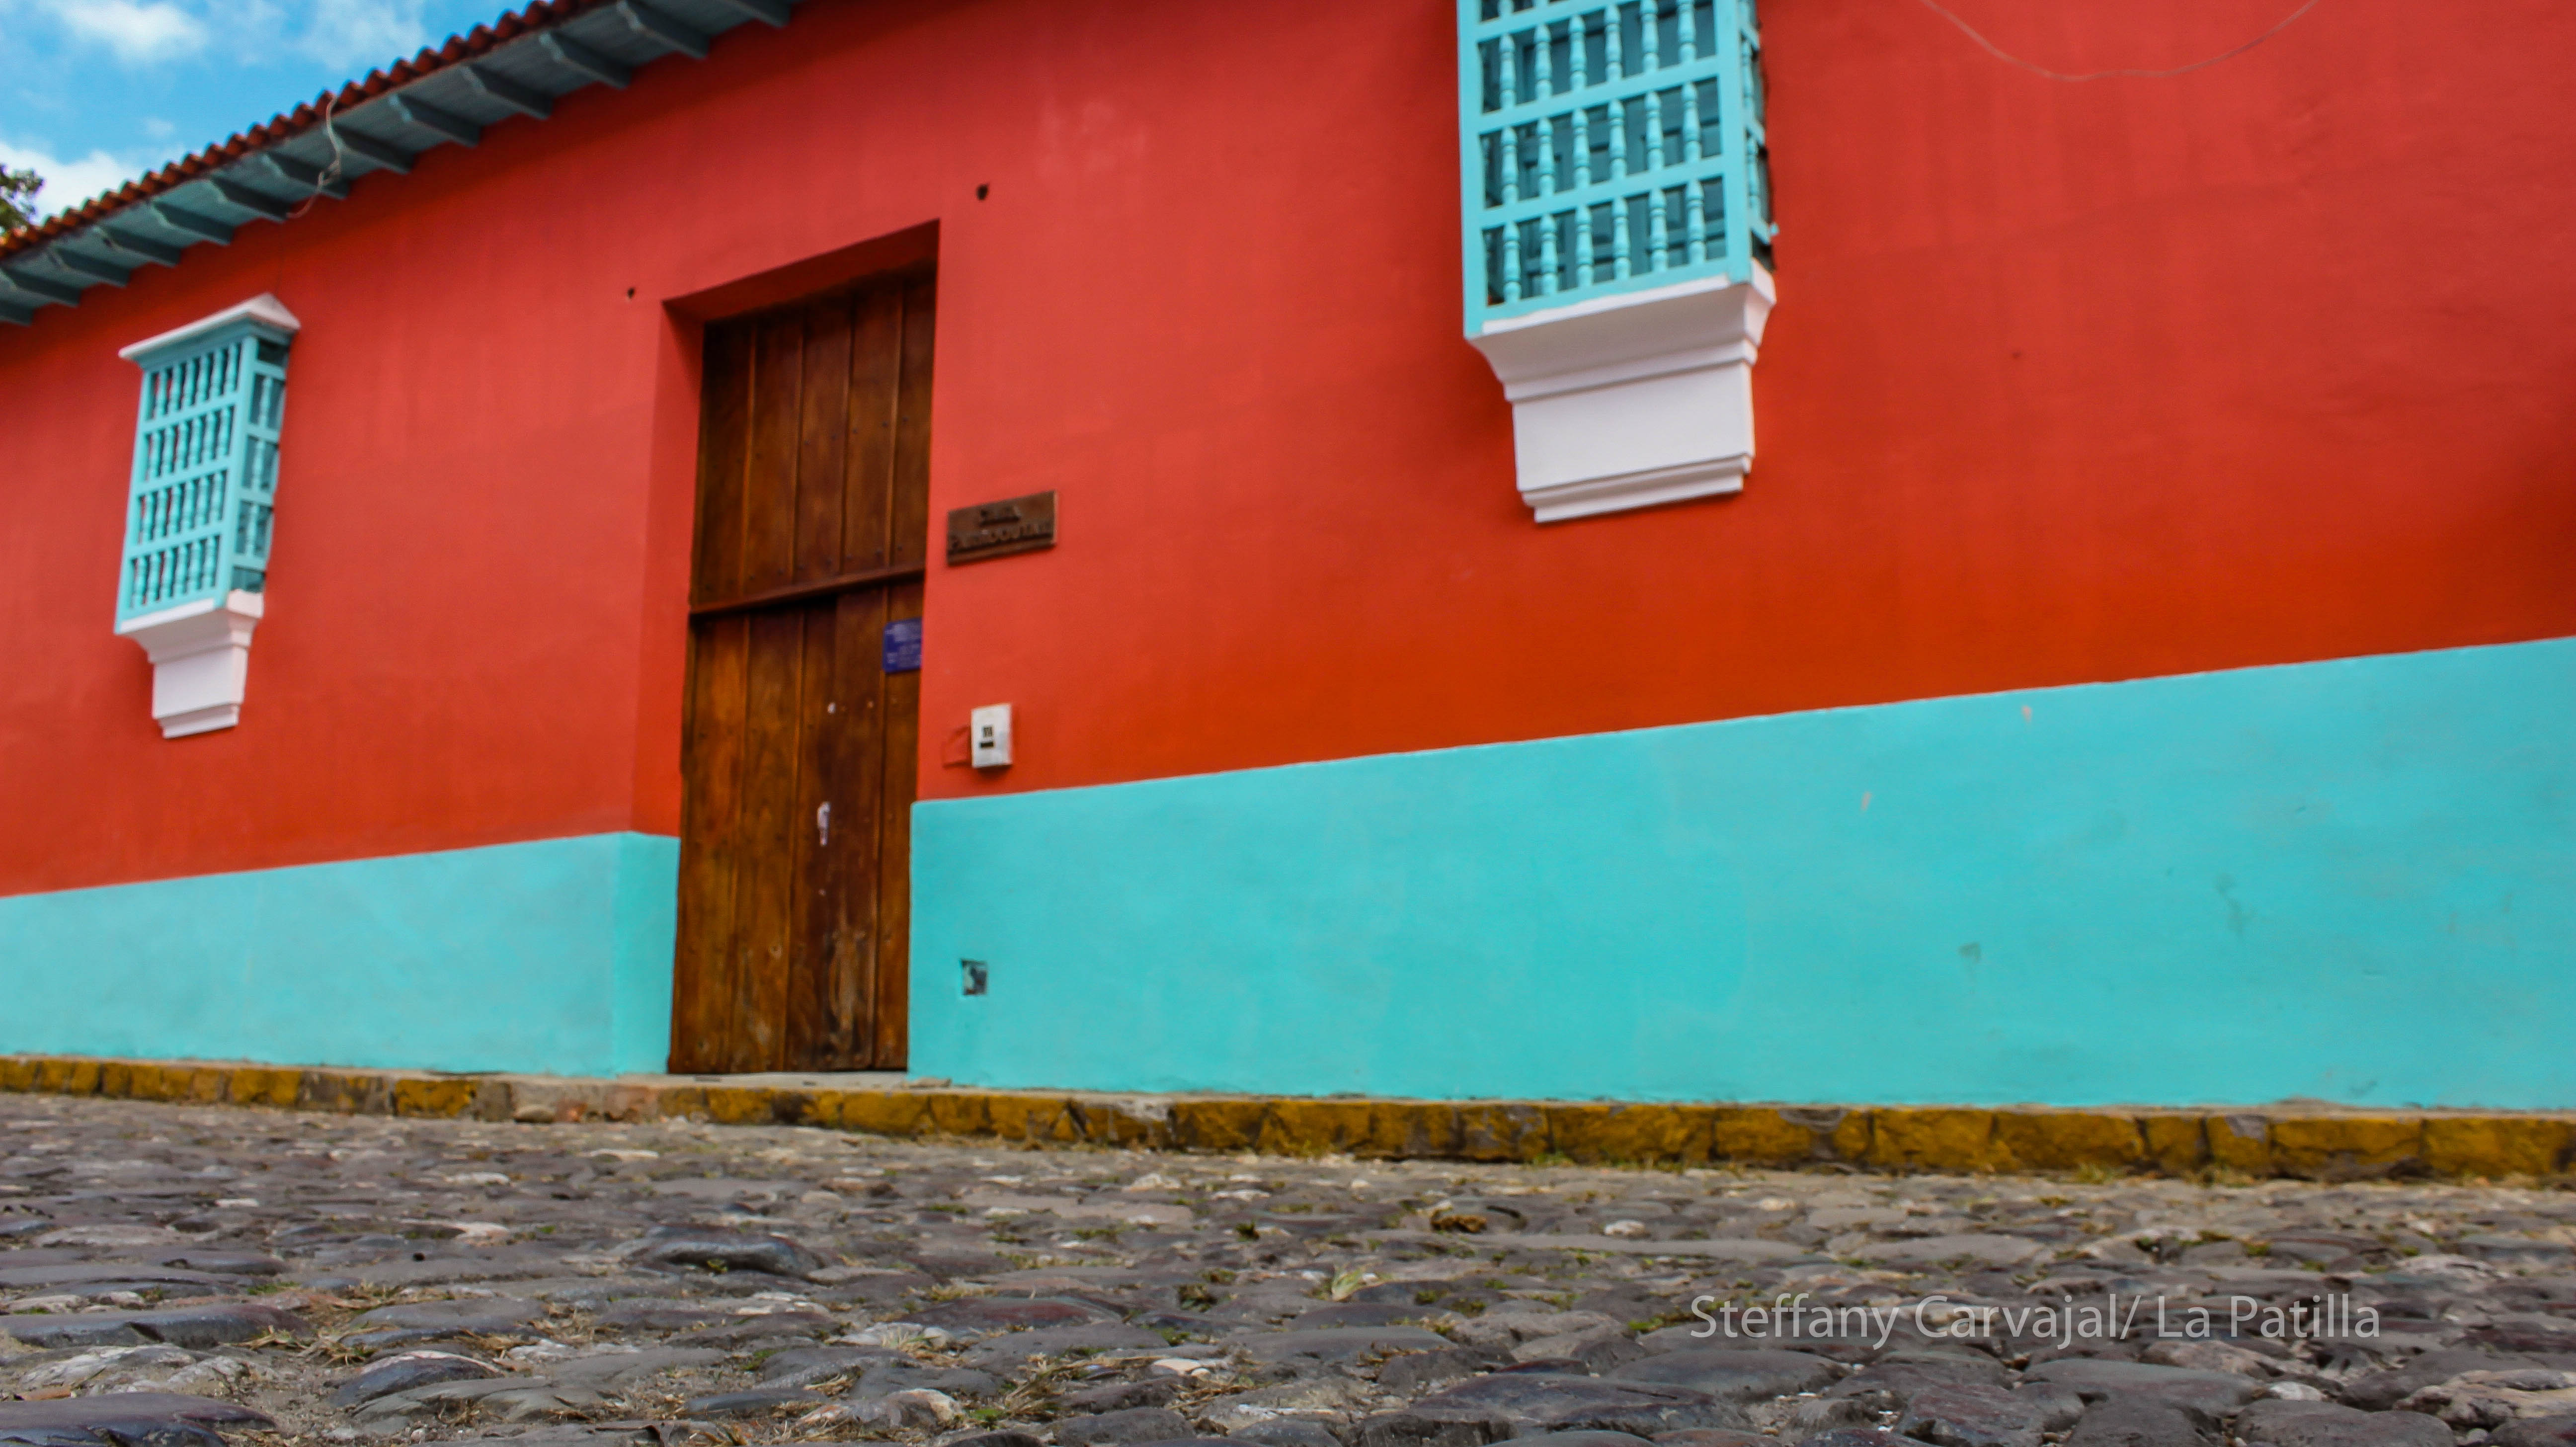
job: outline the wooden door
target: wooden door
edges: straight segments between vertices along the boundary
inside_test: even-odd
[[[707,328],[683,767],[683,833],[671,1064],[676,1072],[902,1068],[906,1058],[909,809],[914,798],[919,674],[903,669],[888,625],[920,618],[927,525],[927,453],[934,302],[933,280],[923,273]]]

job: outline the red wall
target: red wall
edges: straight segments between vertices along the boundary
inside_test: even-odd
[[[1755,380],[1761,456],[1740,499],[1537,528],[1512,491],[1508,407],[1459,332],[1451,14],[1443,0],[806,0],[787,31],[737,30],[707,63],[660,62],[622,94],[595,88],[315,211],[1,336],[0,893],[625,828],[675,832],[695,333],[663,304],[883,234],[937,222],[942,283],[933,507],[1059,488],[1064,542],[1052,552],[930,573],[923,796],[1048,787],[1912,697],[2575,634],[2576,132],[2557,97],[2576,12],[2541,0],[2452,8],[2335,0],[2245,57],[2176,79],[2057,84],[2002,65],[1913,3],[1768,0],[1781,300]],[[115,348],[267,289],[299,313],[275,565],[241,729],[160,741],[140,649],[109,634],[137,375]],[[2059,69],[2180,64],[2259,32],[2289,0],[1957,0],[1999,43]],[[996,781],[939,766],[937,742],[976,703],[1018,704],[1021,763]]]

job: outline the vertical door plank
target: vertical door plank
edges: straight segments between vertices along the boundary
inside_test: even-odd
[[[803,609],[788,609],[750,614],[747,703],[743,745],[742,852],[734,930],[735,998],[739,1011],[729,1069],[772,1070],[785,1067],[782,1032],[795,876],[798,706],[803,658]]]
[[[745,499],[744,492],[752,376],[750,363],[751,329],[741,325],[720,325],[707,328],[703,371],[698,496],[693,555],[692,597],[700,601],[722,599],[740,590]]]
[[[733,1030],[731,973],[728,967],[737,868],[742,736],[746,702],[747,621],[739,616],[708,619],[692,627],[684,725],[683,866],[681,870],[670,1067],[680,1072],[722,1069]]]
[[[834,869],[839,909],[828,934],[816,942],[818,968],[813,1005],[825,1025],[811,1069],[849,1069],[864,1063],[869,1037],[867,957],[875,942],[876,863],[879,831],[877,762],[882,753],[880,679],[885,597],[882,589],[865,589],[844,595],[828,608],[834,624],[836,715],[841,728],[830,760],[834,826]]]
[[[878,947],[875,952],[872,1063],[879,1069],[903,1069],[908,1057],[910,878],[910,814],[915,795],[918,748],[919,673],[892,675],[885,680],[879,860],[876,903]],[[890,561],[917,562],[926,559],[929,527],[928,476],[936,306],[935,278],[923,278],[907,283],[904,292],[901,371],[889,516]],[[890,588],[888,618],[921,617],[924,585],[916,582]]]
[[[850,377],[843,552],[852,571],[886,566],[889,555],[889,529],[902,365],[903,293],[901,286],[880,286],[861,293],[855,303]]]
[[[754,593],[791,582],[795,543],[795,499],[801,402],[800,391],[803,320],[796,314],[766,319],[759,324],[754,355],[754,377],[749,418],[749,461],[746,477],[746,517],[743,590]]]
[[[935,329],[935,281],[926,278],[909,284],[904,293],[901,379],[897,415],[890,532],[891,563],[915,563],[925,561],[928,531],[928,472],[931,414],[933,345]]]
[[[848,722],[838,672],[838,599],[793,609],[802,626],[802,688],[796,712],[797,770],[788,953],[783,984],[782,1064],[791,1069],[823,1069],[831,1023],[826,1005],[833,936],[848,907],[849,881],[844,861],[849,852],[850,821],[840,799],[841,758],[847,751]]]
[[[847,445],[851,327],[846,301],[817,306],[808,312],[801,361],[801,417],[795,507],[794,580],[801,582],[836,576],[842,569],[844,455]]]
[[[883,724],[876,894],[876,946],[872,956],[873,1036],[868,1052],[872,1069],[902,1069],[908,1060],[910,880],[909,874],[911,809],[916,796],[920,673],[909,672],[883,676]],[[911,582],[888,589],[887,618],[920,618],[923,610],[923,583]]]

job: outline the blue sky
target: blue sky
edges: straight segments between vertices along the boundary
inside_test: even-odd
[[[431,44],[526,2],[499,0],[0,0],[0,163],[37,169],[49,182],[36,201],[46,215],[59,211]]]

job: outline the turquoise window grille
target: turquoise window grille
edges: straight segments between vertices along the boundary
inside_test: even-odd
[[[1599,298],[1715,276],[1747,280],[1756,261],[1768,268],[1772,238],[1759,38],[1753,0],[1459,0],[1461,127],[1467,331],[1476,336],[1487,322]]]
[[[290,333],[254,317],[241,317],[133,358],[144,370],[117,615],[118,622],[238,591],[263,592],[271,539]]]

